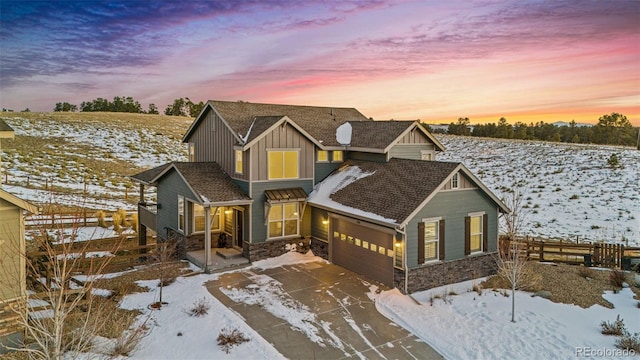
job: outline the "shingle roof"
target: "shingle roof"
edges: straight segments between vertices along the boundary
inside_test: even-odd
[[[157,176],[164,171],[168,167],[173,163],[167,163],[148,170],[129,176],[132,180],[140,183],[147,184],[152,183]]]
[[[350,146],[353,147],[359,147],[379,149],[384,149],[400,136],[408,128],[413,125],[414,121],[395,121],[381,121],[359,122],[350,122],[352,129],[352,140]]]
[[[371,121],[354,108],[339,108],[308,106],[252,103],[246,102],[234,102],[210,100],[209,102],[218,112],[234,131],[240,136],[245,136],[253,122],[255,117],[287,116],[317,140],[328,146],[339,146],[335,137],[336,128],[346,122]]]
[[[392,158],[386,163],[358,161],[349,160],[337,171],[341,171],[348,167],[357,166],[364,172],[374,174],[358,179],[329,196],[334,201],[343,205],[381,216],[388,219],[393,219],[398,223],[402,222],[455,170],[459,163],[448,162],[413,160]]]
[[[256,116],[253,121],[249,128],[249,133],[247,137],[246,135],[245,144],[250,142],[261,134],[284,117],[283,115],[277,115],[275,116]]]
[[[231,178],[216,162],[175,162],[172,164],[201,199],[204,203],[208,203],[228,202],[242,200],[252,200]]]

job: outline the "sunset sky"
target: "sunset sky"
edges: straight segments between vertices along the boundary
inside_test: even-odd
[[[617,111],[627,116],[635,126],[640,126],[640,1],[475,1],[459,0],[439,1],[273,1],[16,1],[0,0],[0,107],[16,110],[52,111],[57,102],[79,103],[100,97],[131,96],[145,108],[154,102],[161,111],[176,98],[187,97],[196,102],[208,99],[347,107],[353,107],[376,119],[420,119],[430,123],[453,122],[459,117],[469,117],[472,123],[492,121],[505,117],[511,122],[561,121],[596,122],[601,115]]]

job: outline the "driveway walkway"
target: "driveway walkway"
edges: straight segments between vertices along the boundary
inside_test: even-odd
[[[374,304],[366,294],[383,286],[369,283],[357,274],[336,265],[316,262],[306,264],[290,265],[261,271],[253,269],[221,275],[219,279],[207,283],[208,290],[221,302],[242,316],[244,320],[284,356],[290,359],[335,359],[350,358],[373,359],[443,359],[440,355],[425,343],[377,312]]]

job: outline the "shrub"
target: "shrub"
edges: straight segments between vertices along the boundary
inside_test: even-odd
[[[620,319],[620,315],[617,315],[615,322],[611,323],[611,322],[602,321],[600,325],[602,329],[601,333],[605,335],[612,335],[619,336],[623,335],[626,331],[623,320]]]
[[[623,284],[625,281],[625,272],[623,271],[618,270],[614,270],[610,272],[609,277],[609,281],[611,285],[618,288],[622,288]]]
[[[105,218],[105,212],[101,210],[97,211],[95,214],[96,218],[97,216],[98,226],[99,226],[103,228],[107,228],[107,226]]]
[[[620,349],[625,350],[633,351],[637,354],[640,353],[640,334],[636,333],[632,335],[626,331],[625,331],[620,338],[616,339],[615,346]]]
[[[228,354],[233,346],[239,345],[245,342],[251,341],[246,336],[237,329],[229,330],[227,328],[223,328],[220,332],[217,338],[217,342],[220,347]]]
[[[193,305],[193,307],[188,311],[188,315],[198,317],[203,316],[207,314],[210,308],[210,306],[206,301],[204,298],[197,300]]]
[[[592,269],[591,269],[587,267],[580,267],[578,271],[578,275],[583,278],[589,278],[593,279],[595,277]]]

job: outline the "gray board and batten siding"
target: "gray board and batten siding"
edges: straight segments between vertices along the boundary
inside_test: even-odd
[[[263,136],[250,149],[252,162],[251,167],[251,181],[264,181],[268,180],[268,150],[294,150],[298,151],[298,179],[313,179],[315,159],[315,145],[296,129],[288,123],[284,123]]]
[[[208,162],[212,161],[218,163],[232,178],[248,180],[249,176],[247,169],[247,165],[249,162],[249,155],[247,151],[243,155],[243,166],[245,170],[242,174],[235,173],[235,153],[234,146],[237,145],[237,139],[212,108],[206,107],[206,113],[201,115],[205,117],[197,126],[185,142],[193,143],[195,147],[195,162]]]
[[[469,213],[484,212],[488,217],[487,229],[488,245],[487,251],[492,252],[497,250],[498,206],[478,188],[472,189],[444,191],[440,190],[408,223],[406,227],[406,234],[408,239],[407,246],[407,264],[408,268],[418,267],[418,225],[423,219],[434,218],[442,218],[445,222],[445,261],[465,258],[465,218]]]

